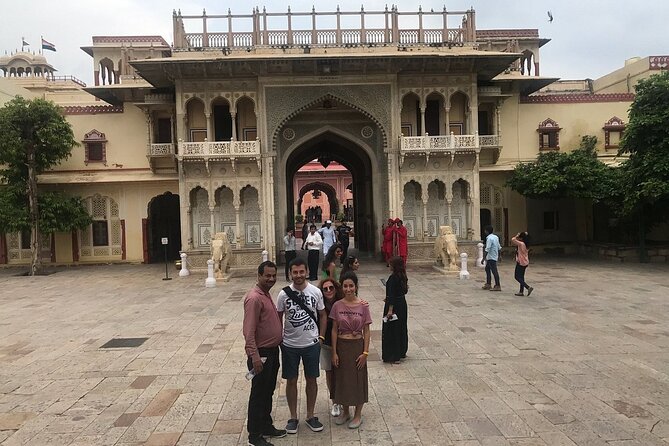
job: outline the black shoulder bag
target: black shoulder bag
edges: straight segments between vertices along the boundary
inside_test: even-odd
[[[289,298],[299,306],[313,319],[318,327],[318,320],[311,310],[307,307],[303,301],[301,300],[296,292],[287,285],[283,290]]]

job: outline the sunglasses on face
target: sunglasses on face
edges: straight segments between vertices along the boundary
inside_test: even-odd
[[[336,288],[333,286],[325,286],[324,288],[323,286],[323,291],[332,291]]]

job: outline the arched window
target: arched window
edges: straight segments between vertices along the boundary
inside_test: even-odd
[[[87,197],[84,201],[85,206],[93,220],[92,224],[80,231],[81,249],[81,257],[97,257],[122,256],[122,232],[121,223],[119,215],[119,207],[116,201],[109,197],[96,194],[90,197]]]
[[[557,122],[549,118],[539,124],[537,131],[539,134],[539,146],[540,150],[559,150],[559,132],[561,129]]]

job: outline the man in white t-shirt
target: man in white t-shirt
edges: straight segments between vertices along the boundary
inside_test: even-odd
[[[297,258],[291,262],[290,271],[292,282],[290,286],[283,289],[277,297],[277,309],[280,319],[283,319],[283,341],[281,345],[282,357],[282,377],[287,380],[286,387],[286,395],[291,417],[286,424],[286,431],[291,434],[297,433],[298,422],[297,415],[297,384],[300,360],[303,360],[306,385],[307,409],[306,425],[314,432],[323,431],[323,424],[313,415],[317,396],[317,379],[320,373],[319,366],[320,344],[324,339],[327,322],[323,297],[320,289],[307,281],[307,268],[304,260]]]

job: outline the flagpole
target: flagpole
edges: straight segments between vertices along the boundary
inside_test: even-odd
[[[25,43],[25,39],[26,38],[22,37],[22,52],[24,51]]]
[[[39,55],[43,54],[42,44],[43,40],[43,36],[41,35],[40,36],[39,54],[41,54]]]

